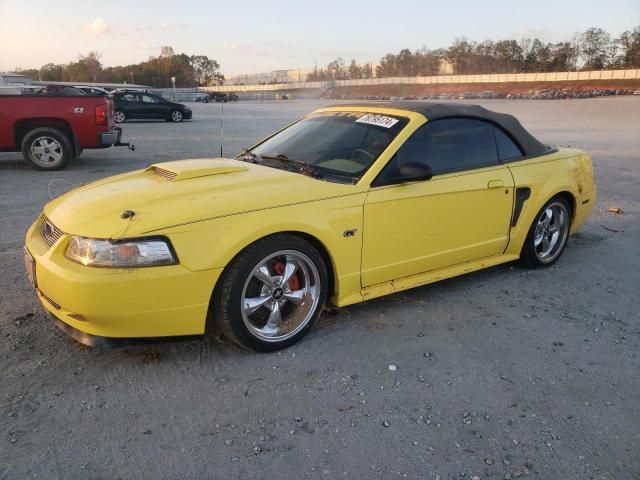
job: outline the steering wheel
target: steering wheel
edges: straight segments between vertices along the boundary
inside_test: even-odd
[[[371,160],[375,160],[375,156],[371,153],[361,148],[355,148],[352,153],[351,158],[354,159],[354,157],[362,156],[363,155],[367,157]]]

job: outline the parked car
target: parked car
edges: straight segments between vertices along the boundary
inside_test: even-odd
[[[130,119],[163,119],[167,121],[177,122],[181,122],[192,118],[192,110],[188,107],[182,104],[173,102],[151,93],[132,90],[120,90],[112,93],[115,106],[114,118],[116,123],[122,123]]]
[[[79,85],[73,86],[88,95],[108,95],[109,91],[108,93],[106,90],[99,87],[93,86]]]
[[[231,101],[238,101],[239,97],[234,93],[215,92],[211,92],[208,96],[202,99],[203,103],[207,103],[211,101],[216,102],[220,102],[225,103]]]
[[[21,151],[24,158],[35,168],[41,170],[59,170],[65,168],[71,160],[80,155],[84,149],[96,149],[114,146],[130,146],[121,142],[121,129],[114,126],[113,102],[105,97],[82,95],[50,94],[4,96],[0,96],[0,151]]]
[[[148,88],[125,87],[118,87],[120,88],[113,89],[112,92],[148,92]]]
[[[25,265],[42,304],[56,324],[81,343],[110,344],[114,339],[202,334],[207,322],[214,322],[223,335],[242,346],[267,351],[281,349],[303,338],[320,315],[326,302],[343,306],[519,259],[528,267],[550,267],[560,258],[568,238],[582,226],[595,203],[596,192],[590,155],[578,149],[546,146],[530,135],[514,117],[471,105],[399,102],[390,104],[357,104],[322,108],[231,159],[197,159],[167,162],[83,186],[49,202],[26,234]]]
[[[39,94],[51,96],[55,95],[60,96],[82,96],[87,94],[80,89],[74,86],[57,84],[41,85],[37,92]]]

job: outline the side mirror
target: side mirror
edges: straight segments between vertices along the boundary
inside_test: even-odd
[[[394,185],[398,184],[429,180],[432,178],[433,174],[432,168],[425,164],[416,162],[410,162],[401,166],[399,169],[392,172],[387,176],[379,177],[374,182],[372,186]]]
[[[426,164],[414,162],[404,164],[404,165],[400,167],[399,172],[399,176],[402,180],[404,182],[423,181],[431,179],[433,176],[433,172],[430,166]]]

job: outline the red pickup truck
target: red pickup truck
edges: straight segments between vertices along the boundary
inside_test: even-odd
[[[126,146],[133,150],[136,147],[120,141],[122,130],[116,126],[113,117],[113,102],[108,97],[83,95],[71,96],[43,95],[0,95],[0,151],[21,151],[25,160],[38,170],[57,170],[65,168],[70,161],[79,156],[84,149],[95,149],[116,146]]]

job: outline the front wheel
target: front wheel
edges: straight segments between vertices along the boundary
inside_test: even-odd
[[[183,114],[182,112],[178,110],[174,110],[173,112],[172,110],[170,117],[172,122],[176,122],[177,123],[182,122],[183,118]]]
[[[529,268],[547,267],[553,265],[560,257],[567,243],[571,221],[571,207],[568,201],[562,196],[556,196],[547,202],[537,215],[529,231],[522,250],[521,257],[522,262]]]
[[[322,257],[315,247],[303,239],[294,235],[280,234],[259,240],[237,255],[223,273],[213,298],[213,317],[218,327],[227,338],[239,345],[261,351],[273,351],[287,347],[301,339],[310,329],[320,315],[328,293],[327,269]]]
[[[116,110],[114,114],[114,119],[116,123],[124,123],[126,120],[126,115],[124,111],[120,110]]]

